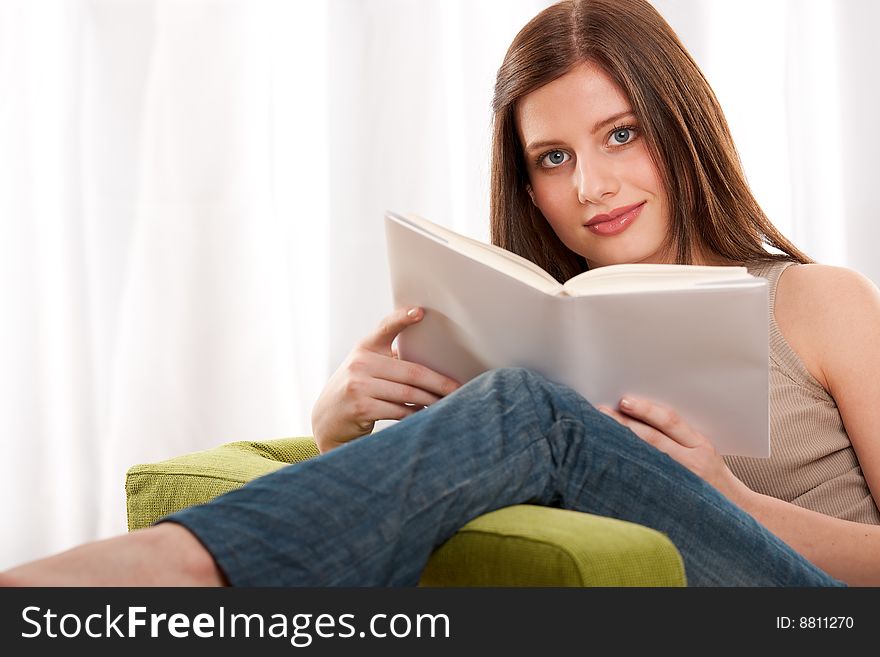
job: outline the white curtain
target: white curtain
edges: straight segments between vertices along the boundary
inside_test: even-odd
[[[486,240],[490,103],[494,74],[515,31],[549,2],[516,0],[0,0],[0,436],[3,458],[0,496],[5,502],[0,568],[125,529],[124,472],[130,466],[241,439],[268,439],[310,433],[309,410],[326,378],[353,345],[390,310],[382,226],[382,210],[412,211]],[[751,183],[770,216],[798,245],[822,262],[851,266],[880,282],[880,267],[870,253],[878,237],[872,198],[878,93],[871,74],[878,48],[871,32],[880,11],[870,0],[758,1],[656,0],[656,4],[691,49],[724,104]]]

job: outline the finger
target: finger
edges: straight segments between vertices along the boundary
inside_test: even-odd
[[[657,433],[655,429],[619,412],[612,408],[600,404],[596,409],[612,418],[620,424],[628,428],[642,438],[650,438],[652,441],[656,439],[651,432]]]
[[[401,420],[423,409],[423,406],[417,405],[409,406],[401,404],[397,404],[381,400],[372,400],[365,404],[358,421],[364,423],[370,423],[383,420]]]
[[[627,396],[620,400],[619,408],[622,413],[656,429],[683,446],[688,447],[695,447],[704,443],[706,439],[681,418],[677,412],[663,405],[650,401]]]
[[[364,389],[365,386],[372,386],[371,381],[383,380],[414,387],[440,397],[444,397],[461,387],[461,383],[453,379],[422,365],[361,349],[359,353],[349,361],[348,367],[351,372],[355,374],[360,383],[357,384],[362,393],[372,396],[372,387]]]
[[[441,396],[415,386],[382,379],[375,379],[370,394],[374,399],[381,400],[397,404],[414,404],[422,407],[430,405],[440,400]]]
[[[612,408],[607,406],[602,405],[598,405],[596,409],[620,423],[623,424],[628,418],[619,412]]]
[[[461,387],[461,383],[427,367],[410,361],[389,359],[386,363],[379,378],[420,389],[441,397],[445,397]]]
[[[598,406],[597,409],[612,418],[631,431],[638,437],[647,443],[677,460],[686,456],[686,448],[676,441],[655,428],[606,406]]]
[[[373,352],[390,355],[392,343],[399,333],[409,326],[419,322],[424,318],[424,312],[422,308],[401,307],[382,319],[376,330],[361,342],[361,346]]]

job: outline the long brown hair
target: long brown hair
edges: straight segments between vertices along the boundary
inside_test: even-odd
[[[708,82],[665,19],[645,0],[563,0],[539,13],[516,35],[498,71],[493,102],[494,115],[490,199],[491,235],[493,243],[532,260],[562,282],[587,269],[586,260],[563,245],[528,194],[528,175],[515,120],[515,104],[520,98],[565,74],[578,64],[587,61],[598,64],[626,94],[666,189],[671,215],[671,231],[667,241],[678,263],[692,264],[697,253],[713,254],[737,263],[772,260],[812,261],[777,230],[763,212],[749,188],[723,112]],[[782,253],[772,255],[764,246],[769,245]]]

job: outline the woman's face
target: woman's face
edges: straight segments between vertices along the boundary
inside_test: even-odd
[[[523,97],[516,105],[516,121],[528,171],[531,198],[566,247],[585,258],[591,268],[613,264],[638,262],[659,263],[672,261],[664,246],[670,229],[669,209],[661,178],[654,164],[626,96],[601,68],[591,63],[584,63],[557,79]]]

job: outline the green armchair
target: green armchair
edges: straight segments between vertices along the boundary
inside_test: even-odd
[[[488,513],[471,521],[434,552],[423,573],[420,586],[684,586],[686,582],[682,558],[665,534],[633,523],[573,511],[528,505],[516,505]],[[149,526],[166,514],[206,501],[289,464],[316,456],[318,451],[312,438],[294,438],[255,442],[232,442],[210,450],[183,455],[159,463],[135,465],[126,474],[126,492],[129,531]]]

